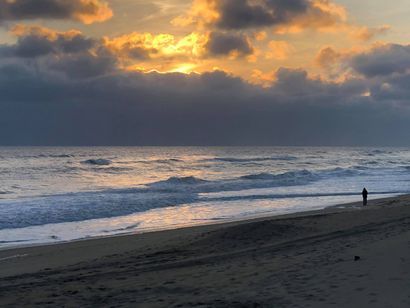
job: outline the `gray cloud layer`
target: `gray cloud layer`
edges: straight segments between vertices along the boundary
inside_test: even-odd
[[[355,57],[351,60],[351,66],[357,71],[367,77],[385,76],[397,73],[404,73],[410,69],[410,45],[391,44],[389,45],[378,47],[374,49],[368,54],[362,54]]]
[[[221,28],[226,29],[239,29],[263,26],[269,26],[286,23],[296,16],[306,12],[310,4],[308,0],[265,0],[257,2],[248,0],[223,0],[218,2],[218,6],[221,17],[217,25]]]
[[[43,19],[72,19],[84,21],[85,18],[89,18],[89,22],[103,18],[108,18],[108,16],[98,16],[101,14],[108,14],[108,9],[100,10],[105,7],[101,0],[15,0],[11,1],[7,0],[0,0],[0,23],[6,21],[30,20],[42,18]]]
[[[220,56],[224,56],[228,55],[233,52],[237,52],[240,55],[249,55],[253,53],[253,48],[250,43],[246,36],[241,34],[230,34],[226,33],[212,32],[209,37],[209,40],[206,46],[207,51],[212,55]]]
[[[57,34],[57,38],[52,40],[44,35],[39,35],[35,33],[29,33],[29,34],[19,37],[17,43],[13,45],[0,45],[0,56],[7,57],[34,58],[51,54],[66,53],[64,54],[77,53],[87,51],[96,45],[96,41],[86,38],[82,35],[78,34],[68,37],[62,34]]]
[[[168,74],[128,72],[118,69],[116,59],[99,41],[89,40],[81,35],[68,38],[64,36],[51,39],[41,38],[38,44],[33,34],[26,34],[14,46],[1,46],[0,67],[0,144],[7,145],[224,145],[258,144],[271,145],[409,145],[410,117],[409,107],[410,87],[410,74],[399,68],[396,74],[377,74],[377,78],[364,78],[352,79],[339,84],[310,79],[304,70],[280,69],[277,73],[277,81],[272,87],[264,89],[218,71],[199,75]],[[375,75],[366,73],[373,66],[371,59],[381,53],[377,49],[372,53],[361,55],[367,59],[368,69],[355,68],[364,75]],[[393,63],[396,56],[395,47],[385,52],[384,57]],[[26,39],[33,41],[32,50],[23,49]],[[362,96],[369,91],[371,96]]]

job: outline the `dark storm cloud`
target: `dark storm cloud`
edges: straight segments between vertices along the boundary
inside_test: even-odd
[[[226,30],[243,30],[261,27],[272,27],[276,28],[285,27],[311,28],[313,29],[326,28],[345,23],[346,15],[344,8],[326,0],[196,0],[191,9],[185,16],[181,16],[174,21],[178,24],[196,23],[202,26],[204,25],[213,29]]]
[[[264,26],[269,26],[281,24],[288,22],[294,17],[306,12],[310,4],[308,0],[265,0],[257,2],[248,0],[223,0],[218,2],[218,9],[221,16],[217,24],[218,28],[229,29],[239,29]]]
[[[24,63],[31,66],[35,66],[38,72],[43,72],[48,73],[52,71],[55,73],[62,74],[70,78],[86,78],[99,76],[116,71],[117,59],[100,41],[87,38],[79,32],[55,32],[48,29],[37,27],[28,27],[23,29],[16,43],[12,45],[0,45],[0,59],[7,60],[7,63],[19,63],[20,58],[24,59]]]
[[[253,53],[253,49],[248,39],[245,35],[237,34],[225,33],[213,32],[210,33],[208,42],[205,47],[209,54],[217,56],[225,55],[229,55],[233,52],[237,52],[240,55],[249,55]]]
[[[104,1],[96,0],[11,0],[0,0],[0,22],[37,19],[72,19],[81,21],[85,23],[91,23],[97,21],[102,21],[111,17],[112,13]]]
[[[56,34],[56,38],[52,38],[46,35],[41,35],[34,33],[29,33],[18,38],[18,40],[16,44],[9,46],[6,45],[0,46],[0,56],[6,57],[10,57],[33,58],[43,56],[50,54],[67,53],[77,53],[87,51],[96,45],[96,41],[86,38],[80,34],[69,36],[62,34]]]
[[[385,76],[395,73],[403,73],[410,69],[410,45],[390,44],[372,49],[369,53],[358,55],[352,58],[351,65],[356,71],[368,77]]]
[[[410,128],[410,87],[410,73],[384,75],[371,79],[353,79],[340,83],[330,83],[310,78],[304,70],[279,69],[276,74],[277,81],[269,88],[262,88],[219,71],[209,73],[187,75],[175,73],[169,74],[130,72],[117,69],[116,60],[101,43],[95,42],[90,49],[51,48],[51,52],[29,58],[0,56],[0,144],[5,145],[211,145],[395,145],[409,145],[408,132]]]
[[[80,54],[65,56],[61,58],[50,63],[50,68],[58,72],[64,72],[64,74],[71,78],[85,78],[96,77],[112,72],[116,71],[116,59],[109,54],[104,55],[100,54],[96,56],[92,54],[88,53],[83,53],[85,54]]]

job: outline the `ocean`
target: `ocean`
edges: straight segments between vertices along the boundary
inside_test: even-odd
[[[363,187],[367,188],[371,199],[410,193],[410,148],[347,148],[323,147],[108,147],[1,147],[0,152],[0,248],[75,240],[95,237],[170,229],[258,217],[315,210],[342,203],[360,201]]]

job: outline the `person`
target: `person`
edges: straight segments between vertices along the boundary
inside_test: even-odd
[[[368,192],[366,188],[364,188],[362,192],[363,200],[363,206],[366,206],[367,204],[367,202]]]

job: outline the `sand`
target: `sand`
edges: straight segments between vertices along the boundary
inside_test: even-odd
[[[46,246],[0,251],[0,307],[40,306],[61,307],[410,307],[410,196],[403,196],[389,199],[370,201],[369,206],[364,208],[357,204],[308,213],[223,224],[144,234],[98,239]]]

